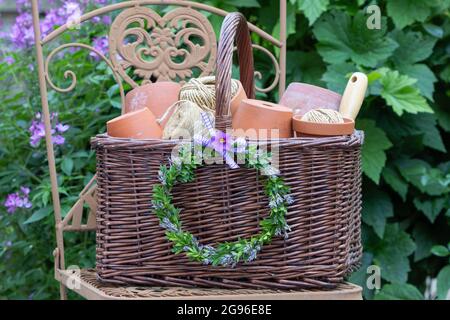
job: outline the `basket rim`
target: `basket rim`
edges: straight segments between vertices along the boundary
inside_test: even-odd
[[[352,135],[331,136],[315,137],[301,137],[281,138],[277,140],[268,140],[264,141],[247,139],[248,144],[270,145],[275,143],[281,146],[295,145],[302,144],[306,147],[317,147],[322,146],[329,147],[333,146],[342,147],[357,147],[363,145],[364,141],[364,131],[360,130],[355,130]],[[163,146],[171,145],[175,146],[183,142],[191,142],[192,140],[185,139],[183,140],[148,139],[121,138],[109,136],[107,133],[101,133],[91,138],[91,144],[93,147],[106,145],[111,146],[124,147],[129,146],[129,147],[150,145],[154,147],[158,145],[165,145]]]

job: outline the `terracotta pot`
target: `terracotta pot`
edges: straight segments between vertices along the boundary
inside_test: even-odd
[[[145,108],[122,115],[107,122],[107,131],[109,136],[114,137],[126,138],[143,139],[160,139],[162,136],[162,128],[157,122],[154,114],[147,108]]]
[[[296,132],[297,136],[327,136],[348,135],[352,134],[355,128],[355,124],[353,119],[348,118],[344,118],[344,123],[337,123],[333,124],[327,123],[319,123],[306,121],[302,121],[300,115],[295,115],[292,120],[293,130]]]
[[[127,93],[125,100],[125,113],[132,112],[140,109],[147,108],[152,112],[157,119],[161,117],[172,104],[178,101],[181,85],[175,82],[163,81],[148,84],[135,88]]]
[[[232,121],[233,130],[235,135],[248,137],[251,139],[265,139],[288,138],[292,136],[292,110],[284,106],[259,100],[249,99],[244,99],[233,116]],[[271,132],[272,129],[278,129],[278,134],[275,132]]]
[[[326,89],[320,87],[302,83],[291,83],[286,90],[279,102],[279,104],[286,106],[292,109],[295,115],[303,115],[309,111],[317,108],[332,109],[338,111],[342,96],[330,90]]]
[[[240,81],[236,80],[238,82],[239,86],[238,92],[236,94],[232,99],[230,103],[230,108],[232,116],[237,110],[242,100],[247,99],[247,96],[245,91]]]

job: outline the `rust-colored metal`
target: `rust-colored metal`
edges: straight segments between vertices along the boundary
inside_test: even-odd
[[[282,139],[278,142],[279,154],[278,164],[280,171],[296,202],[288,208],[287,221],[292,229],[288,239],[275,238],[271,244],[263,248],[256,261],[240,264],[233,268],[204,266],[196,262],[190,262],[185,255],[174,255],[156,216],[151,211],[153,185],[158,184],[158,172],[161,164],[167,162],[178,141],[120,139],[101,134],[92,140],[97,156],[98,204],[97,219],[97,275],[101,281],[110,283],[161,286],[208,287],[230,289],[312,289],[335,288],[359,262],[361,243],[351,232],[357,232],[360,212],[360,149],[362,142],[362,133],[356,132],[352,135],[321,138]],[[181,209],[181,218],[184,229],[190,231],[204,246],[251,237],[259,232],[259,221],[268,216],[269,210],[261,176],[248,169],[230,169],[225,165],[206,165],[197,170],[195,181],[174,187],[174,204]],[[230,127],[229,108],[231,93],[230,85],[233,48],[236,39],[240,61],[241,81],[249,97],[253,95],[253,63],[247,25],[242,14],[234,13],[225,17],[218,48],[216,87],[216,128],[224,130]]]
[[[134,87],[151,82],[153,78],[162,81],[171,81],[184,82],[186,78],[192,77],[194,68],[199,70],[199,76],[211,75],[215,67],[216,53],[216,39],[213,28],[206,17],[198,11],[188,8],[178,8],[170,11],[162,17],[150,8],[142,7],[133,7],[121,12],[112,23],[109,38],[109,46],[111,61],[124,80]],[[142,79],[142,83],[137,83],[129,74],[128,69],[132,68],[134,76]]]

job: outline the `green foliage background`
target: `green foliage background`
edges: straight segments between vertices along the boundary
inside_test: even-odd
[[[363,238],[364,250],[363,267],[351,277],[350,281],[363,285],[365,299],[425,299],[426,277],[437,279],[436,298],[444,299],[450,287],[450,162],[448,156],[450,124],[450,41],[449,0],[389,0],[383,1],[345,0],[288,0],[288,82],[305,82],[326,87],[342,93],[350,73],[358,70],[369,74],[370,88],[356,126],[366,132],[366,139],[363,151]],[[32,187],[33,209],[19,211],[10,216],[2,205],[0,211],[0,298],[28,298],[41,299],[58,298],[57,282],[53,280],[52,250],[55,246],[49,179],[44,144],[36,149],[30,148],[28,128],[33,116],[40,108],[36,71],[30,71],[29,64],[35,64],[32,51],[10,52],[2,43],[2,55],[13,55],[15,64],[0,63],[2,113],[0,125],[0,200],[23,185]],[[79,79],[75,93],[64,94],[49,93],[51,109],[59,112],[61,121],[73,126],[66,135],[67,143],[56,150],[57,166],[61,173],[60,180],[63,211],[66,214],[84,185],[95,171],[95,156],[89,146],[89,137],[105,130],[104,123],[119,113],[120,104],[118,90],[106,65],[89,58],[85,51],[63,55],[53,66],[52,74],[58,75],[58,82],[62,87],[70,83],[61,76],[69,63]],[[279,22],[279,2],[266,0],[222,0],[204,2],[231,11],[240,10],[254,23],[278,38]],[[68,263],[86,267],[95,265],[94,234],[68,234],[66,240]],[[68,42],[73,36],[89,44],[95,35],[107,35],[107,30],[99,24],[87,24],[80,29],[69,33],[61,40]],[[371,264],[381,267],[382,290],[369,290],[365,285],[367,275],[366,270]],[[370,30],[365,26],[369,15],[365,10],[372,4],[378,4],[383,17],[381,30]],[[256,54],[256,67],[265,74],[258,84],[269,84],[275,74],[263,56]],[[210,16],[216,31],[220,28],[221,18]],[[253,41],[270,49],[270,44],[253,35]],[[276,101],[278,96],[261,96]]]

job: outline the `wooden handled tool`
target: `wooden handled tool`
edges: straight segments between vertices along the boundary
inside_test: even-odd
[[[344,118],[350,118],[355,120],[358,114],[364,99],[368,84],[368,77],[363,73],[357,72],[353,73],[348,82],[340,103],[339,111]]]

